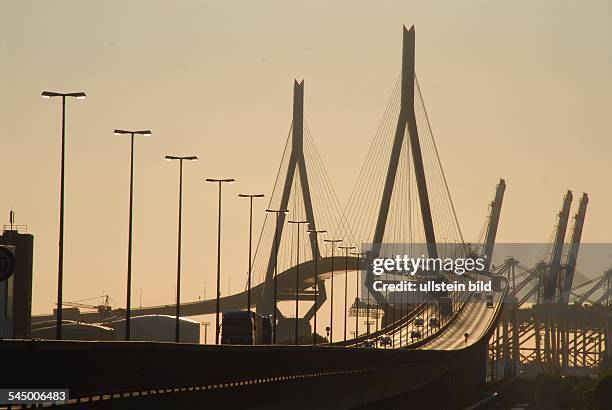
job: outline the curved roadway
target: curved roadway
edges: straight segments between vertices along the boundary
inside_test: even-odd
[[[199,301],[181,303],[181,316],[186,317],[216,313],[216,299],[207,299]],[[279,300],[283,300],[281,294],[294,293],[297,269],[293,267],[278,274],[277,281]],[[238,293],[220,298],[221,311],[247,309],[247,290]],[[176,303],[164,305],[150,306],[138,308],[132,307],[132,316],[151,315],[174,315],[176,311]],[[112,317],[123,317],[126,311],[122,308],[116,308],[109,312],[80,312],[78,320],[86,322],[99,322]],[[300,292],[314,286],[315,268],[314,260],[300,264]],[[348,270],[355,270],[361,268],[359,258],[349,257],[347,262],[344,256],[334,256],[333,261],[335,275],[345,273],[345,265],[348,261]],[[330,278],[332,270],[332,257],[323,257],[317,264],[317,276],[321,281]],[[252,287],[252,302],[255,306],[260,300],[264,286],[264,282]],[[54,320],[55,315],[37,315],[32,317],[32,323]]]

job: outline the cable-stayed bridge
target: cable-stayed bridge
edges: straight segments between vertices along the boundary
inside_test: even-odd
[[[321,331],[335,319],[320,318],[316,329],[311,328],[310,321],[325,301],[344,312],[344,322],[333,324],[330,344],[316,346],[209,346],[129,342],[103,343],[53,342],[4,343],[0,349],[14,359],[27,349],[30,361],[46,357],[39,366],[39,375],[46,374],[66,360],[56,382],[73,386],[74,406],[122,406],[173,403],[179,407],[202,403],[234,407],[286,408],[350,408],[405,399],[407,394],[420,393],[410,401],[417,406],[436,399],[443,408],[461,407],[479,400],[484,383],[487,346],[501,314],[508,288],[506,279],[501,279],[489,307],[482,303],[470,303],[470,292],[451,292],[445,295],[451,305],[450,314],[442,313],[438,293],[429,293],[412,300],[373,289],[368,260],[402,254],[425,255],[432,258],[468,256],[472,250],[465,245],[415,71],[415,28],[403,29],[402,67],[346,207],[340,204],[305,116],[305,82],[294,83],[293,116],[270,202],[269,212],[259,237],[253,262],[253,304],[259,312],[277,317],[279,335],[299,323],[300,337]],[[192,316],[215,313],[215,299],[181,303],[181,315]],[[247,308],[247,291],[221,298],[221,311]],[[364,270],[360,282],[356,282],[355,302],[348,306],[348,271]],[[175,305],[132,308],[132,315],[175,313]],[[390,335],[390,349],[359,349],[367,339]],[[278,301],[295,301],[297,314],[292,318],[278,308]],[[479,275],[471,273],[455,278],[440,274],[433,275],[437,281],[480,279]],[[347,318],[352,313],[356,319],[355,334],[347,337]],[[100,322],[100,313],[82,313],[77,320]],[[17,371],[15,380],[40,380]],[[84,368],[96,376],[86,379],[76,377]],[[123,310],[104,312],[105,317],[123,316]],[[114,362],[122,363],[120,374],[107,366]],[[368,324],[358,331],[359,317],[365,317]],[[394,282],[401,278],[391,273],[383,281]],[[344,300],[332,301],[342,287]],[[326,230],[326,238],[307,231]],[[36,317],[37,321],[53,320],[53,316]],[[412,332],[419,326],[421,334],[415,338]],[[369,323],[375,316],[377,323],[372,330]],[[421,327],[415,320],[426,318]]]
[[[333,277],[366,265],[362,259],[405,253],[435,257],[438,253],[457,254],[457,249],[450,250],[441,243],[463,244],[463,240],[421,92],[414,70],[415,46],[414,27],[403,32],[402,70],[392,89],[390,97],[347,204],[343,208],[335,191],[304,115],[304,101],[305,83],[296,81],[294,85],[293,116],[268,209],[287,209],[288,213],[268,214],[258,240],[253,261],[253,302],[260,313],[273,314],[274,277],[277,276],[278,300],[294,300],[296,283],[300,300],[312,301],[314,297],[312,290],[315,280],[315,259],[317,259],[317,305],[321,307],[328,297],[329,283]],[[213,300],[181,303],[182,314],[189,316],[215,313]],[[246,279],[245,291],[221,298],[222,310],[246,308]],[[133,309],[135,315],[152,313],[173,314],[174,304]],[[307,230],[326,229],[326,236],[308,235]],[[371,290],[372,299],[384,303],[387,297]],[[288,220],[307,221],[308,225],[297,228],[289,224]],[[99,319],[98,314],[83,313],[81,319],[87,321]],[[333,247],[324,241],[329,237],[343,242]],[[303,320],[310,320],[314,312],[310,308]],[[355,250],[345,251],[338,246],[354,246]],[[301,246],[296,248],[297,236],[301,237]],[[353,253],[366,252],[361,258]],[[284,316],[281,312],[277,312],[281,321]]]

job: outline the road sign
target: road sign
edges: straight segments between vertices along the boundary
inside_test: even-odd
[[[13,275],[15,267],[15,258],[14,253],[12,249],[6,246],[0,246],[0,282],[6,280]]]

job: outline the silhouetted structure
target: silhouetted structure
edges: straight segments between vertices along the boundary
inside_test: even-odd
[[[306,220],[311,230],[316,230],[317,228],[304,152],[304,81],[294,81],[293,108],[293,118],[291,130],[291,154],[287,168],[282,192],[278,209],[283,210],[287,209],[294,181],[298,174]],[[278,247],[272,247],[268,261],[265,278],[261,292],[260,301],[257,306],[257,311],[263,314],[276,316],[278,322],[277,327],[279,334],[291,329],[284,329],[287,322],[282,314],[274,305],[274,300],[272,296],[274,288],[274,273],[277,259]],[[321,306],[326,299],[326,295],[324,282],[317,278],[318,294],[313,296],[317,298],[317,305]],[[278,213],[277,235],[281,240],[285,224],[286,213]],[[320,257],[318,242],[310,241],[312,257]],[[314,315],[314,305],[306,314],[302,320],[309,322]],[[305,328],[301,325],[294,324],[293,329]]]
[[[4,307],[4,311],[0,312],[0,316],[4,317],[6,326],[4,330],[5,333],[0,336],[14,338],[30,338],[32,291],[33,261],[33,244],[34,238],[31,234],[19,232],[18,226],[12,225],[5,230],[0,237],[0,245],[10,245],[15,247],[16,268],[15,272],[6,282],[4,295],[0,294],[0,307]],[[0,326],[0,332],[3,330]]]

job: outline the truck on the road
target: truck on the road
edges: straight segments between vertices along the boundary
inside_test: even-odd
[[[271,318],[254,312],[242,311],[228,311],[223,313],[221,331],[221,344],[249,345],[268,344],[272,344],[272,335],[274,331]]]

